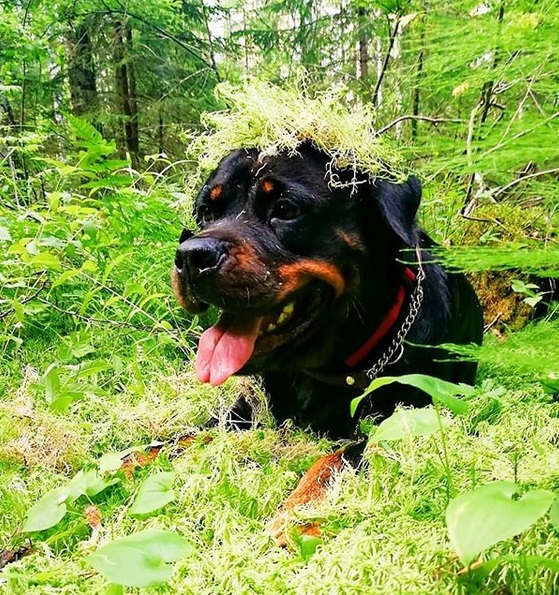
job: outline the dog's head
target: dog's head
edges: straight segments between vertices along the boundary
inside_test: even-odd
[[[178,301],[190,312],[201,312],[209,303],[222,311],[219,321],[201,336],[196,365],[198,379],[218,385],[237,372],[252,373],[272,368],[313,366],[327,358],[337,349],[344,323],[351,318],[373,319],[393,295],[402,266],[397,260],[400,249],[416,245],[418,232],[414,222],[422,191],[415,177],[402,184],[370,179],[351,170],[331,170],[329,157],[305,144],[296,154],[281,153],[274,156],[261,156],[257,150],[237,150],[224,159],[207,181],[196,199],[195,213],[201,229],[196,235],[185,229],[180,237],[173,274],[173,288]]]

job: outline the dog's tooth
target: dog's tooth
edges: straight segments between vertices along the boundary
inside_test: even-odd
[[[295,303],[291,302],[287,304],[286,304],[283,309],[282,312],[289,316],[293,314],[294,310],[294,304]]]
[[[279,316],[276,324],[281,324],[285,322],[288,318],[288,314],[287,316],[283,311]]]
[[[272,323],[270,323],[267,328],[266,330],[267,332],[271,332],[275,330],[276,329],[276,325]]]

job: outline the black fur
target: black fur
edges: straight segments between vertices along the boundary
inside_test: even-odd
[[[444,343],[481,343],[482,334],[482,312],[472,288],[462,274],[448,272],[432,260],[428,250],[433,243],[415,222],[421,196],[421,184],[413,177],[403,184],[375,179],[346,170],[334,171],[336,184],[330,184],[327,156],[309,146],[303,146],[298,154],[263,157],[255,150],[239,150],[224,159],[201,191],[195,204],[202,231],[193,237],[183,234],[177,255],[174,287],[178,298],[188,310],[198,311],[210,303],[222,309],[230,316],[266,316],[293,298],[313,324],[272,348],[256,348],[253,356],[238,373],[262,375],[274,415],[279,422],[289,419],[335,438],[352,436],[357,420],[350,417],[349,404],[362,390],[317,379],[319,375],[340,376],[370,368],[384,351],[408,312],[408,298],[393,329],[354,371],[346,366],[343,361],[365,341],[386,316],[404,279],[405,261],[415,263],[415,246],[420,248],[426,277],[422,307],[407,337],[403,358],[382,373],[392,375],[423,373],[458,382],[473,383],[476,367],[475,363],[454,361],[441,349],[431,347]],[[395,384],[371,395],[360,414],[389,415],[398,403],[420,406],[430,402],[424,393]],[[323,273],[294,275],[298,263],[315,264]],[[281,288],[293,284],[293,294],[284,295]]]

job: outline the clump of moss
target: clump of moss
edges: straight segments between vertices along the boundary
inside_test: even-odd
[[[298,90],[285,90],[267,83],[252,81],[241,87],[236,87],[226,84],[220,85],[217,90],[218,96],[228,107],[223,111],[206,114],[203,120],[207,130],[193,138],[187,152],[189,157],[197,162],[197,170],[189,179],[187,185],[190,191],[197,189],[210,169],[215,168],[219,161],[231,151],[238,148],[256,148],[266,155],[274,155],[281,151],[295,152],[302,143],[309,142],[330,156],[333,164],[338,167],[350,167],[373,176],[396,175],[403,159],[386,138],[376,135],[374,112],[370,107],[357,105],[348,109],[344,88],[339,88],[311,97],[308,93]]]

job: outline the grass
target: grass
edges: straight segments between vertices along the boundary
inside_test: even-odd
[[[117,193],[108,187],[88,200],[92,211],[78,211],[84,200],[72,179],[61,179],[74,192],[63,210],[54,205],[33,205],[40,217],[19,216],[17,205],[0,213],[2,224],[16,243],[22,238],[36,238],[34,249],[52,257],[43,275],[51,282],[35,301],[26,299],[35,289],[31,252],[25,240],[0,266],[0,348],[0,554],[33,544],[28,554],[0,569],[0,594],[94,594],[119,593],[86,563],[86,557],[101,545],[150,527],[168,529],[191,541],[197,553],[177,563],[170,584],[150,592],[206,594],[337,594],[558,593],[557,575],[547,568],[529,568],[527,555],[559,559],[559,535],[547,515],[520,536],[499,543],[482,554],[482,559],[511,554],[486,580],[465,572],[450,544],[445,525],[445,510],[450,498],[492,480],[515,480],[523,491],[536,487],[555,490],[559,487],[559,405],[542,390],[539,379],[557,379],[557,314],[507,336],[504,342],[489,336],[482,350],[478,385],[467,415],[455,417],[445,429],[445,454],[441,434],[397,440],[367,453],[368,463],[356,472],[344,471],[337,476],[325,502],[298,511],[293,524],[320,520],[323,540],[316,549],[295,540],[291,550],[277,548],[266,528],[279,506],[314,460],[341,445],[288,425],[277,429],[256,382],[235,378],[218,390],[196,382],[191,363],[199,321],[181,314],[170,293],[168,273],[180,224],[169,204],[169,188],[145,180]],[[257,95],[236,96],[236,117],[222,117],[220,135],[203,140],[217,152],[252,141],[263,150],[294,149],[301,139],[296,132],[307,117],[313,139],[320,147],[339,146],[343,156],[374,173],[391,151],[378,145],[363,148],[372,161],[365,165],[352,143],[366,135],[348,124],[345,112],[331,111],[333,98],[310,99],[298,113],[302,120],[290,121],[294,106],[271,93],[267,105],[275,108],[261,111]],[[65,485],[79,470],[88,468],[104,454],[163,442],[159,455],[120,475],[121,482],[90,498],[77,499],[61,522],[49,529],[28,535],[20,531],[28,511],[50,489]],[[126,514],[144,480],[160,471],[174,471],[175,500],[146,519]],[[202,429],[212,417],[220,419],[239,393],[250,394],[261,403],[259,429],[231,434],[219,423],[210,430]],[[59,411],[49,405],[49,385],[44,374],[53,363],[60,376],[75,383],[80,396]],[[423,213],[446,238],[460,237],[460,230],[442,228],[437,218],[449,222],[456,208],[446,199],[444,217],[435,194]],[[108,365],[84,379],[78,376],[75,366],[87,360]],[[367,114],[354,120],[353,126],[368,127]],[[56,288],[51,286],[66,273],[74,274]],[[220,154],[209,152],[201,164],[220,158]],[[278,130],[261,125],[267,122],[283,123]],[[316,114],[329,113],[326,128]],[[95,139],[97,133],[86,128],[81,134]],[[277,140],[287,121],[289,133]],[[92,521],[91,504],[101,521]],[[203,167],[188,179],[194,184]],[[264,120],[253,120],[260,111],[266,113]]]
[[[131,478],[91,499],[101,512],[101,529],[94,532],[85,521],[83,501],[57,527],[33,536],[34,552],[4,568],[0,575],[1,593],[106,593],[106,582],[85,564],[84,557],[102,543],[150,526],[169,528],[194,543],[197,555],[176,564],[176,572],[166,592],[203,594],[232,593],[551,593],[556,587],[556,575],[547,570],[525,571],[521,556],[536,553],[554,558],[559,554],[559,538],[547,519],[541,520],[520,538],[499,544],[483,555],[514,553],[519,559],[500,568],[485,587],[456,576],[461,567],[447,539],[444,518],[450,488],[457,494],[494,479],[516,480],[522,486],[554,489],[559,480],[559,408],[527,375],[508,378],[491,362],[482,367],[479,387],[466,416],[455,418],[445,432],[451,471],[451,483],[442,456],[440,435],[402,440],[368,454],[369,464],[356,473],[344,471],[336,479],[327,501],[302,511],[294,522],[321,519],[324,539],[312,556],[276,548],[266,531],[267,523],[312,460],[338,446],[294,427],[277,429],[264,407],[261,413],[262,429],[233,434],[218,426],[181,447],[177,440],[226,408],[240,391],[252,390],[258,395],[258,388],[236,378],[223,389],[210,389],[195,382],[189,363],[165,344],[132,358],[141,374],[127,369],[103,396],[81,399],[65,414],[51,412],[34,384],[50,352],[31,340],[3,366],[4,394],[0,408],[0,470],[3,480],[0,489],[0,537],[6,549],[26,542],[17,530],[30,506],[47,490],[65,482],[79,469],[106,453],[159,440],[167,442],[153,463],[137,469]],[[136,520],[125,514],[143,478],[160,470],[174,470],[176,500],[149,519]],[[128,333],[99,328],[96,334],[97,354],[125,352],[130,346]]]

